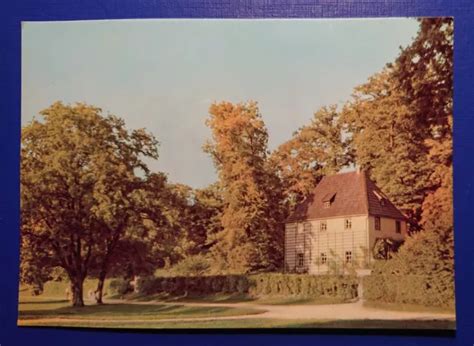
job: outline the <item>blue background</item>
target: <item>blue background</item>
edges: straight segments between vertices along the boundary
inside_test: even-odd
[[[142,345],[184,344],[203,345],[262,345],[266,344],[283,345],[323,344],[344,345],[362,344],[367,345],[474,345],[474,232],[470,215],[473,208],[474,139],[471,134],[474,129],[474,84],[473,79],[474,57],[474,2],[470,0],[443,1],[439,0],[366,0],[362,1],[348,0],[315,1],[303,0],[170,0],[166,1],[130,0],[0,0],[0,230],[0,346],[17,345]],[[300,334],[296,331],[285,334],[204,334],[142,333],[62,329],[20,328],[16,327],[19,253],[19,158],[20,136],[21,58],[21,20],[73,20],[139,18],[214,18],[381,17],[386,16],[455,16],[454,127],[454,178],[457,330],[455,337],[383,335],[364,335],[364,332],[346,334]]]

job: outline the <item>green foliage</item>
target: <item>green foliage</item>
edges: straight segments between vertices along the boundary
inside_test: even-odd
[[[368,301],[403,304],[411,304],[436,307],[454,308],[454,291],[452,286],[446,290],[445,283],[440,280],[435,279],[430,275],[410,275],[380,274],[374,274],[364,278],[363,286],[364,288],[364,299]]]
[[[107,291],[109,296],[121,296],[131,291],[131,287],[129,281],[123,278],[118,278],[110,280],[109,286]]]
[[[162,283],[165,279],[166,278],[162,278],[162,279],[158,281],[155,277],[151,276],[144,276],[142,277],[138,277],[138,278],[135,283],[135,290],[136,292],[144,295],[148,295],[162,291]]]
[[[417,36],[409,46],[401,50],[399,57],[381,72],[371,77],[367,83],[356,88],[352,102],[346,105],[342,118],[352,135],[351,140],[355,151],[357,164],[370,171],[371,176],[396,205],[402,208],[409,218],[412,234],[399,249],[397,253],[391,251],[391,244],[378,243],[374,248],[377,257],[391,259],[376,263],[371,276],[365,278],[364,295],[366,299],[390,303],[407,303],[446,307],[454,307],[454,263],[452,173],[452,124],[453,18],[422,18],[420,22],[420,29]]]
[[[341,119],[350,135],[357,164],[370,172],[371,177],[389,198],[407,214],[412,232],[423,228],[422,214],[433,206],[433,202],[424,205],[425,199],[442,186],[444,177],[451,174],[450,169],[452,165],[452,112],[453,22],[452,18],[422,18],[420,22],[420,29],[417,36],[409,46],[401,50],[399,57],[393,63],[387,64],[385,69],[369,78],[366,83],[355,88],[352,100],[345,105]],[[442,208],[452,203],[452,199],[445,193]]]
[[[172,218],[174,227],[178,230],[178,238],[176,244],[176,251],[175,256],[170,256],[170,262],[174,263],[190,256],[207,253],[209,248],[214,244],[216,235],[222,230],[221,217],[223,207],[222,194],[219,184],[216,183],[202,189],[194,189],[183,184],[169,184],[170,196],[168,199],[169,209],[169,214]]]
[[[146,198],[145,179],[136,174],[141,171],[146,178],[149,172],[143,157],[157,158],[157,140],[143,130],[126,131],[124,121],[112,115],[105,116],[99,108],[83,104],[67,105],[58,102],[41,112],[44,122],[34,120],[22,129],[21,168],[21,239],[22,265],[29,268],[21,271],[23,283],[44,279],[49,268],[60,266],[65,270],[72,285],[73,302],[74,306],[83,306],[82,287],[85,278],[93,270],[97,271],[102,286],[113,254],[118,242],[126,236],[127,232],[133,232],[144,228],[129,226],[141,224],[143,213],[148,212],[149,218],[161,219],[160,209],[147,203],[155,200]]]
[[[343,132],[343,124],[340,120],[340,115],[335,104],[328,107],[323,107],[316,112],[310,124],[302,127],[295,132],[290,140],[282,144],[272,153],[270,160],[276,168],[283,185],[284,194],[291,209],[297,203],[302,201],[314,188],[321,178],[325,175],[337,173],[340,169],[352,162],[353,156],[347,138]]]
[[[445,307],[454,307],[455,298],[454,285],[454,253],[451,245],[452,239],[446,239],[447,235],[453,234],[441,229],[426,230],[409,237],[396,254],[388,261],[379,261],[374,264],[373,274],[364,281],[364,299],[392,303],[405,303]]]
[[[203,255],[199,254],[200,255],[190,256],[185,258],[169,269],[172,275],[180,276],[181,275],[201,276],[208,273],[210,268],[210,260]]]
[[[399,248],[402,245],[403,241],[399,241],[389,238],[376,238],[375,242],[372,250],[373,258],[377,260],[384,260],[392,258]]]
[[[141,279],[138,292],[145,295],[164,293],[172,296],[177,295],[203,296],[221,293],[247,295],[254,297],[266,297],[270,296],[281,297],[286,297],[290,296],[310,298],[327,297],[350,299],[357,297],[357,279],[352,276],[324,276],[289,274],[276,274],[234,275],[226,275],[195,277],[165,277],[145,278]]]

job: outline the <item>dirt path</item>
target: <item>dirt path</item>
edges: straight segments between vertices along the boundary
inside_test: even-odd
[[[456,315],[447,313],[417,312],[413,312],[397,311],[371,308],[364,306],[361,300],[352,303],[338,304],[314,305],[269,305],[254,303],[243,302],[239,303],[210,303],[188,302],[162,302],[158,301],[146,302],[134,302],[119,300],[107,300],[111,303],[138,304],[148,305],[153,304],[160,305],[164,304],[200,307],[242,307],[266,310],[262,313],[257,315],[247,315],[216,317],[209,319],[236,319],[256,317],[260,318],[279,319],[289,319],[300,320],[304,319],[319,320],[333,320],[344,319],[357,320],[370,319],[393,320],[416,319],[422,320],[427,319],[431,319],[454,320]],[[192,318],[195,320],[201,320],[201,318]]]
[[[29,320],[20,320],[19,325],[33,325],[39,323],[62,323],[66,321],[76,323],[92,323],[96,322],[105,323],[125,323],[129,324],[171,322],[194,322],[224,320],[262,319],[305,320],[389,320],[454,320],[456,315],[447,313],[413,312],[395,311],[371,308],[363,306],[362,300],[353,303],[318,305],[269,305],[243,302],[239,303],[209,303],[187,302],[170,302],[152,301],[142,302],[118,300],[107,300],[106,303],[117,304],[152,305],[177,305],[193,307],[227,307],[234,308],[241,307],[259,309],[265,312],[258,314],[227,316],[205,317],[174,318],[158,319],[154,320],[146,319],[133,319],[129,320],[123,319],[100,319],[100,321],[96,319],[58,318],[49,318]]]

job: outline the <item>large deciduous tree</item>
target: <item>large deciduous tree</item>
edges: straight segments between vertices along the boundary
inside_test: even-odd
[[[221,220],[223,230],[216,236],[216,243],[212,249],[216,264],[222,271],[235,272],[245,272],[269,269],[281,266],[283,239],[281,226],[279,222],[281,217],[279,180],[269,166],[267,158],[267,147],[268,135],[256,102],[233,104],[228,102],[214,103],[209,110],[210,116],[206,122],[212,132],[213,140],[205,145],[205,150],[212,156],[219,175],[219,184],[222,189],[223,209]]]
[[[454,306],[454,264],[452,147],[453,67],[453,18],[424,18],[419,20],[420,28],[417,36],[409,46],[402,50],[398,58],[380,74],[373,77],[364,85],[356,89],[354,101],[347,106],[345,120],[352,131],[357,162],[371,170],[372,176],[386,193],[411,216],[412,230],[421,230],[409,236],[398,252],[387,263],[378,263],[374,272],[384,274],[411,275],[425,281],[423,285],[433,291],[433,296],[445,305]]]
[[[48,264],[62,267],[70,280],[74,306],[83,306],[83,282],[90,270],[93,262],[100,267],[100,276],[105,276],[116,246],[129,226],[141,219],[141,207],[146,196],[144,185],[149,172],[143,157],[158,158],[156,138],[142,130],[127,131],[122,120],[112,115],[103,115],[101,109],[83,104],[67,105],[58,102],[41,112],[44,121],[35,120],[22,129],[21,168],[21,214],[22,260],[33,259],[29,254],[39,248],[47,254]]]
[[[356,88],[351,102],[346,105],[342,119],[352,136],[351,140],[355,151],[357,164],[370,171],[371,176],[381,188],[397,205],[403,209],[409,218],[412,230],[419,230],[422,225],[421,219],[425,209],[424,200],[443,185],[443,176],[450,173],[452,149],[452,83],[453,23],[452,18],[426,18],[420,20],[420,28],[417,36],[409,46],[401,50],[399,57],[381,72],[373,76],[364,84]]]
[[[425,143],[427,131],[420,123],[419,119],[414,115],[409,103],[405,99],[405,95],[399,91],[398,82],[393,76],[393,71],[390,67],[371,77],[367,83],[356,88],[354,93],[352,102],[348,103],[344,109],[342,119],[347,125],[348,131],[352,134],[351,141],[354,148],[357,164],[364,169],[370,172],[371,176],[392,201],[406,213],[411,222],[412,226],[417,226],[421,213],[421,205],[425,196],[431,172],[427,157],[428,149]]]
[[[292,138],[278,147],[272,154],[270,160],[276,169],[282,182],[285,195],[290,208],[305,198],[314,188],[321,178],[325,175],[337,173],[342,168],[350,164],[352,160],[352,154],[348,145],[348,140],[345,134],[336,105],[323,107],[316,112],[310,124],[302,127],[294,133]]]

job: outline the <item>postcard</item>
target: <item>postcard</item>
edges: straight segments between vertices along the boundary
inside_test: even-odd
[[[455,330],[452,140],[453,110],[453,17],[414,18],[273,20],[134,20],[23,22],[22,30],[21,233],[21,257],[18,325],[92,328],[183,329],[236,329],[317,328]]]

